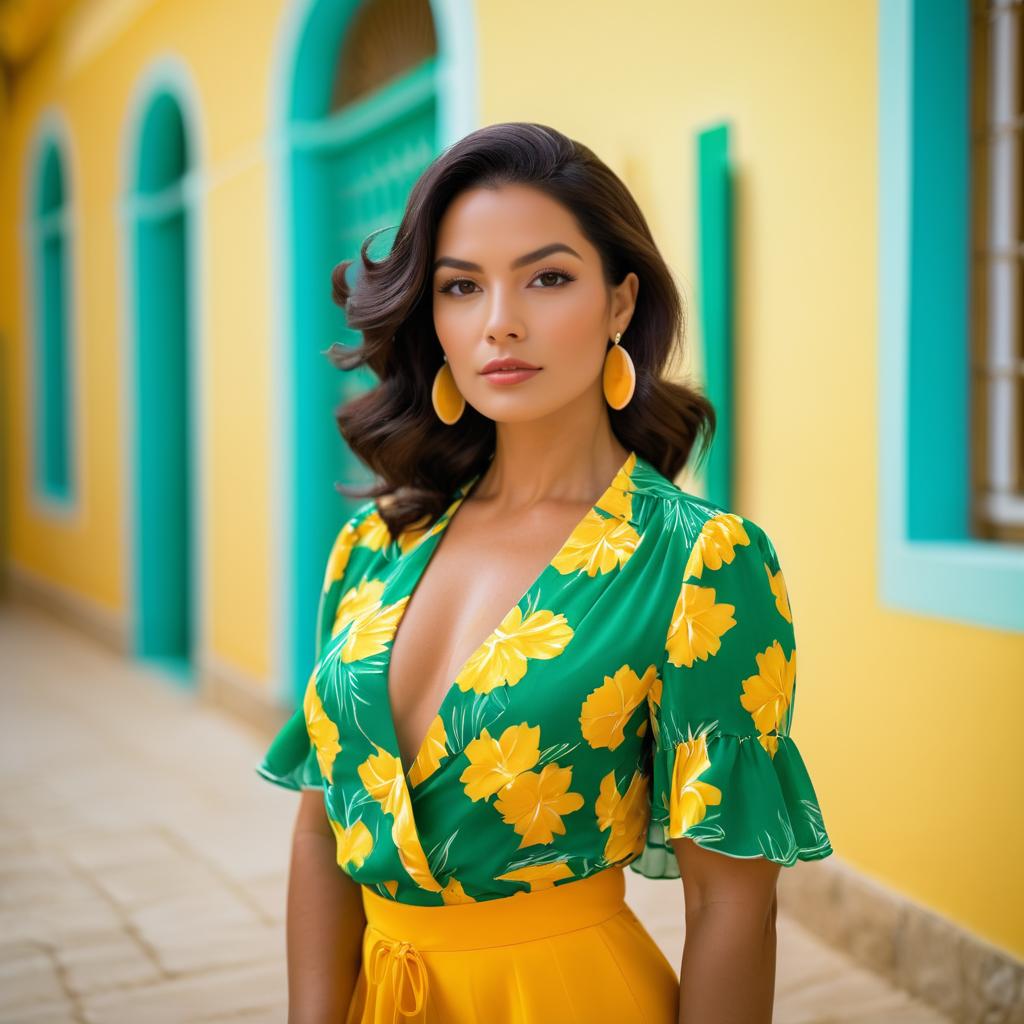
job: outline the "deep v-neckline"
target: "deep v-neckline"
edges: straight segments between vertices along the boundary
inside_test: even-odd
[[[385,647],[383,666],[384,699],[392,749],[411,792],[408,777],[423,753],[437,717],[445,712],[457,688],[456,681],[469,665],[494,637],[509,614],[532,595],[548,571],[559,562],[593,513],[599,508],[611,509],[617,505],[616,496],[631,488],[628,471],[631,462],[639,458],[631,449],[601,493],[577,521],[551,557],[512,606],[508,609],[447,682],[438,706],[428,720],[429,724],[414,753],[409,768],[404,768],[391,701],[390,671],[395,640],[408,607],[434,557],[443,536],[458,509],[483,475],[483,469],[455,489],[452,501],[404,557],[409,575],[408,591],[397,612],[389,643]],[[398,576],[405,583],[405,573]]]

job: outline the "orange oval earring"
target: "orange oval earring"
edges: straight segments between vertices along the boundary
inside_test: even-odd
[[[614,339],[614,344],[607,352],[603,369],[603,390],[608,405],[617,410],[624,408],[629,402],[634,394],[636,381],[635,368],[629,353],[620,345],[621,332],[617,332]]]
[[[454,424],[461,416],[465,408],[465,400],[456,384],[449,364],[445,354],[442,366],[438,369],[433,382],[431,395],[432,403],[436,413],[441,421],[449,425]]]

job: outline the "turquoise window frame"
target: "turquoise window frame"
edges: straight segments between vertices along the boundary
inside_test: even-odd
[[[880,602],[887,608],[1009,631],[1024,631],[1024,545],[976,538],[970,534],[969,283],[970,258],[969,47],[969,6],[962,0],[879,0],[879,158],[879,467],[879,558]]]

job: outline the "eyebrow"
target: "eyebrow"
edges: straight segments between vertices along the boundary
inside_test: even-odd
[[[545,246],[516,258],[509,264],[509,269],[513,270],[536,261],[556,252],[566,252],[581,260],[579,253],[567,244],[557,242]],[[451,257],[441,257],[435,261],[433,268],[434,272],[444,266],[467,271],[482,272],[483,268],[476,263]]]

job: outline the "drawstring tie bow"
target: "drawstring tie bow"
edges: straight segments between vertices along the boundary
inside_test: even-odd
[[[374,948],[371,959],[370,974],[374,986],[380,986],[390,974],[393,1010],[392,1023],[399,1024],[399,1016],[424,1021],[428,987],[427,969],[420,953],[412,943],[384,938]]]

